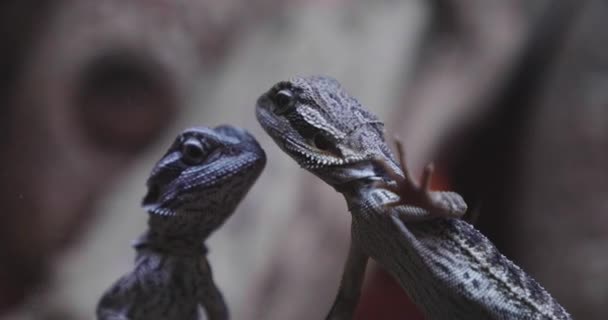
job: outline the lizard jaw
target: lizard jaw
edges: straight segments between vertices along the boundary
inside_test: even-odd
[[[344,166],[369,159],[365,156],[355,156],[341,157],[319,150],[308,143],[306,139],[300,135],[297,131],[292,128],[288,121],[277,116],[269,110],[269,106],[265,103],[261,98],[256,105],[256,117],[263,128],[271,137],[280,148],[295,160],[302,167],[308,170],[312,170],[329,167]]]
[[[328,156],[302,147],[297,144],[287,142],[282,145],[282,149],[298,162],[304,169],[317,169],[321,168],[345,166],[366,160],[368,159],[364,156],[360,156],[345,158],[341,158],[333,156]]]

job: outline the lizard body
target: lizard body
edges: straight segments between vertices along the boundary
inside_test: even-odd
[[[199,319],[199,306],[203,306],[209,320],[228,320],[228,311],[220,291],[215,285],[206,255],[207,251],[204,242],[211,233],[220,227],[231,214],[261,173],[265,164],[265,154],[253,137],[243,130],[228,126],[220,126],[213,129],[198,127],[185,130],[176,139],[167,152],[154,168],[147,182],[148,192],[141,203],[149,214],[148,229],[134,244],[137,253],[134,270],[122,277],[106,291],[100,300],[97,309],[97,318],[105,320],[190,320]]]
[[[350,319],[357,304],[368,257],[373,258],[391,274],[429,319],[571,319],[566,311],[533,279],[499,252],[492,243],[472,226],[459,218],[466,212],[466,204],[458,194],[451,192],[428,191],[432,168],[426,168],[420,185],[412,179],[402,158],[399,164],[384,139],[382,122],[345,91],[335,79],[319,76],[281,81],[259,98],[256,107],[258,121],[279,147],[305,168],[332,186],[345,197],[349,210],[352,214],[352,240],[339,291],[327,319]]]

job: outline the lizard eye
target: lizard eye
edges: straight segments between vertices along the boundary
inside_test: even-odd
[[[183,143],[181,147],[182,158],[185,163],[189,165],[195,165],[199,164],[204,160],[206,156],[202,145],[198,139],[190,138]]]
[[[280,114],[286,112],[289,108],[293,106],[294,102],[295,102],[293,94],[290,90],[286,89],[282,90],[281,90],[276,93],[275,98],[276,112]]]
[[[332,143],[320,133],[317,133],[313,138],[312,142],[314,147],[315,147],[320,150],[324,151],[328,150],[332,147]]]

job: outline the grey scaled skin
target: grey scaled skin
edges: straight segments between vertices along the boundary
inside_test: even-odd
[[[233,212],[261,173],[265,165],[265,153],[253,137],[244,130],[228,126],[220,126],[213,129],[201,127],[187,129],[178,136],[167,152],[155,166],[147,182],[148,191],[142,205],[149,214],[148,229],[133,245],[137,252],[134,269],[122,277],[107,290],[98,303],[97,320],[190,320],[199,319],[199,306],[203,307],[209,320],[223,320],[229,318],[228,311],[221,293],[213,280],[204,242],[212,232],[218,229]]]
[[[398,163],[385,141],[382,122],[345,91],[337,81],[328,77],[314,76],[305,78],[296,78],[278,83],[258,99],[256,109],[257,120],[283,151],[293,158],[302,167],[316,175],[343,195],[352,215],[351,246],[338,293],[327,319],[351,319],[358,301],[367,261],[370,256],[390,273],[429,319],[571,319],[567,312],[534,280],[516,265],[498,252],[494,245],[471,225],[460,219],[468,207],[457,193],[432,191],[428,189],[432,168],[425,169],[421,183],[414,181],[408,173],[404,162]]]

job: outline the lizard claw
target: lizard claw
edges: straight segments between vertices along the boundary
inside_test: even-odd
[[[430,162],[425,168],[423,172],[421,180],[422,182],[420,187],[420,191],[427,195],[430,189],[430,183],[432,175],[434,171],[434,165]]]

